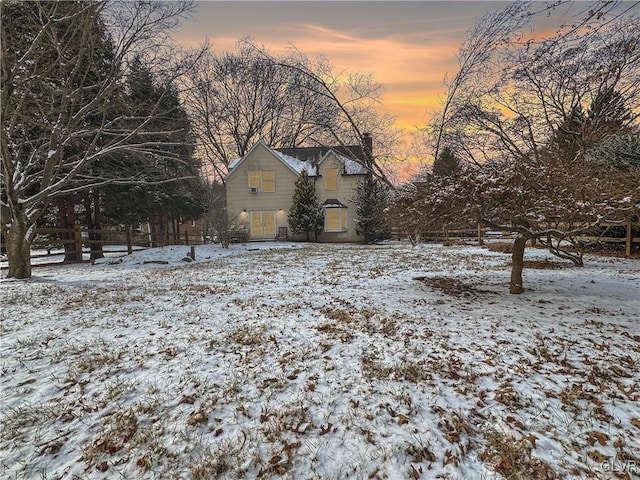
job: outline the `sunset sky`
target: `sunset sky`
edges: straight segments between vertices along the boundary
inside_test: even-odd
[[[185,47],[197,47],[208,38],[215,52],[233,51],[239,39],[248,37],[274,54],[285,53],[291,44],[311,58],[322,55],[330,61],[337,73],[343,71],[365,73],[373,72],[376,80],[385,86],[381,110],[397,117],[397,125],[410,132],[426,125],[428,111],[437,109],[444,90],[444,75],[454,75],[458,70],[457,51],[467,32],[483,14],[502,9],[508,2],[468,1],[240,1],[233,2],[200,1],[191,21],[183,23],[174,38]],[[411,161],[403,162],[401,177],[405,179],[420,169],[425,158],[413,156]],[[555,22],[567,12],[554,11]],[[407,136],[405,148],[411,142]],[[541,15],[540,21],[548,21]]]
[[[321,55],[327,57],[336,70],[365,73],[373,72],[377,81],[385,86],[382,110],[397,116],[398,125],[409,129],[424,125],[426,111],[437,106],[438,96],[444,92],[443,80],[446,73],[454,74],[457,69],[456,52],[466,32],[483,13],[504,7],[504,2],[355,1],[291,2],[232,2],[202,1],[197,3],[197,11],[192,20],[183,24],[174,38],[184,46],[194,47],[209,39],[215,51],[229,51],[234,49],[238,39],[248,36],[274,53],[282,53],[292,44],[310,57]]]

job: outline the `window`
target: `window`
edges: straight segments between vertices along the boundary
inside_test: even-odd
[[[337,185],[338,169],[327,169],[324,171],[325,181],[325,190],[337,190]]]
[[[264,192],[271,193],[275,192],[275,178],[274,171],[262,170],[256,171],[248,171],[248,185],[249,189],[253,192]]]
[[[260,189],[262,185],[261,184],[261,172],[259,171],[249,171],[249,175],[248,179],[249,183],[249,188],[252,189]]]
[[[274,171],[262,171],[262,191],[264,192],[271,193],[275,192]]]
[[[347,219],[347,212],[348,212],[346,208],[325,208],[325,232],[340,232],[347,231],[348,224]]]

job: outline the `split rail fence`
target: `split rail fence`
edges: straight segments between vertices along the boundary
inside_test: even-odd
[[[206,243],[207,238],[203,235],[197,235],[189,232],[173,233],[169,232],[161,238],[156,234],[140,232],[129,230],[121,231],[84,229],[77,225],[73,228],[37,228],[35,238],[31,245],[31,259],[64,255],[66,260],[81,262],[85,254],[94,254],[103,251],[102,247],[109,246],[103,253],[112,253],[130,254],[135,250],[159,246],[174,245],[181,245],[194,246]],[[5,246],[4,241],[0,244],[4,253]]]
[[[627,222],[626,225],[615,224],[607,225],[603,225],[605,234],[600,236],[594,235],[583,235],[574,237],[574,240],[583,244],[588,245],[624,244],[625,248],[625,253],[628,257],[639,251],[640,243],[640,236],[637,235],[640,230],[640,222]],[[516,238],[517,232],[497,232],[487,228],[477,227],[478,228],[458,229],[448,229],[437,231],[424,231],[420,232],[416,240],[420,242],[449,242],[472,241],[476,242],[481,245],[486,241],[497,240],[512,240]],[[611,233],[606,233],[613,227],[620,229],[619,232],[624,232],[624,236],[612,236]],[[397,238],[401,237],[395,232],[393,237]]]
[[[83,261],[83,255],[104,251],[100,247],[109,246],[105,253],[114,253],[131,254],[134,250],[167,245],[180,245],[193,246],[207,243],[207,236],[186,232],[176,233],[168,232],[160,239],[157,234],[131,231],[95,230],[83,229],[77,224],[74,228],[37,228],[35,239],[32,243],[32,259],[65,255],[65,260]],[[418,241],[424,242],[431,241],[453,242],[458,241],[476,241],[480,244],[490,240],[507,240],[514,239],[516,234],[512,232],[497,232],[484,228],[477,229],[426,231],[421,232]],[[629,222],[623,226],[625,235],[620,237],[606,236],[579,236],[574,239],[587,244],[625,244],[625,253],[628,257],[637,252],[640,244],[640,236],[636,236],[640,226],[640,222]],[[395,239],[401,236],[394,232]],[[4,252],[4,242],[0,246]]]

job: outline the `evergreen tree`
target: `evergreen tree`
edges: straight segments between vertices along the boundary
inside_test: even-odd
[[[621,171],[630,171],[635,168],[640,168],[640,135],[628,134],[630,135],[617,135],[611,136],[606,139],[587,152],[586,158],[587,160],[603,167]]]
[[[179,225],[179,220],[185,218],[196,219],[203,213],[205,190],[199,171],[200,165],[193,156],[193,141],[189,119],[179,100],[178,92],[172,84],[157,85],[153,74],[137,56],[131,63],[128,78],[128,93],[126,97],[126,106],[129,116],[134,118],[148,116],[154,109],[158,112],[148,126],[153,134],[139,134],[138,142],[158,145],[153,149],[139,155],[120,156],[113,166],[136,174],[144,183],[131,186],[108,186],[105,201],[108,219],[115,224],[133,224],[149,221],[162,243],[166,236],[167,224]],[[152,182],[169,178],[181,179],[158,184]],[[179,234],[178,226],[173,233]]]
[[[323,210],[315,193],[315,184],[304,169],[296,182],[292,205],[288,217],[288,222],[290,227],[295,234],[306,234],[307,241],[310,241],[310,235],[313,233],[316,239],[318,234],[322,232],[324,220]]]
[[[357,185],[356,196],[354,200],[357,206],[356,232],[360,235],[364,235],[364,243],[371,244],[381,240],[390,238],[391,230],[383,210],[387,207],[389,195],[389,187],[382,183],[379,179],[375,178],[371,175],[367,175],[365,179]]]
[[[604,88],[598,92],[585,113],[580,105],[576,106],[566,118],[558,126],[551,140],[551,149],[562,158],[569,161],[586,154],[590,150],[600,144],[608,137],[632,132],[631,123],[635,117],[631,111],[626,107],[624,99],[620,93],[611,88]]]
[[[459,169],[460,163],[459,159],[455,155],[451,149],[451,148],[447,146],[443,149],[435,160],[433,166],[433,175],[438,176],[446,176],[450,175]]]
[[[591,146],[598,143],[604,138],[610,135],[614,134],[631,133],[631,127],[630,126],[636,117],[633,113],[626,105],[625,100],[621,93],[611,88],[604,88],[598,92],[591,105],[587,113],[587,119],[591,135],[590,142]]]

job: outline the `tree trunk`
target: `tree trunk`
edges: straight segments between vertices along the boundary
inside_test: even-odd
[[[89,239],[95,241],[90,243],[90,260],[94,260],[104,258],[103,245],[102,247],[101,220],[100,195],[99,189],[97,187],[88,192],[88,203],[86,208],[87,212],[87,224],[89,231]]]
[[[514,241],[512,257],[512,265],[510,285],[510,294],[519,294],[524,292],[522,276],[524,264],[524,254],[526,243],[528,239],[519,235]]]
[[[75,250],[74,238],[74,234],[72,230],[76,224],[75,205],[70,197],[64,197],[59,199],[58,205],[59,211],[59,227],[70,231],[62,234],[61,236],[65,241],[64,245],[65,255],[64,262],[71,262],[76,261],[77,253]]]
[[[26,218],[14,219],[7,233],[6,240],[6,246],[8,258],[8,269],[7,278],[26,279],[31,277],[30,244],[35,231],[34,226],[29,224]]]

